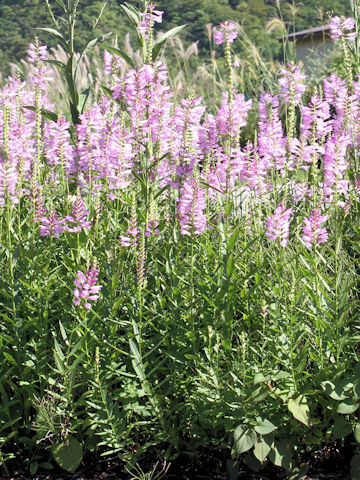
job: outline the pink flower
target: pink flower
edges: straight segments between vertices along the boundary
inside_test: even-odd
[[[327,241],[328,237],[328,233],[325,227],[321,227],[322,224],[327,221],[327,216],[322,216],[320,208],[316,208],[312,210],[311,218],[304,218],[304,222],[305,224],[302,231],[303,233],[302,238],[307,248],[318,245]]]
[[[280,244],[283,248],[288,244],[290,217],[292,212],[292,208],[287,209],[281,202],[276,208],[272,217],[267,217],[266,235],[269,239],[274,240],[278,238],[280,239]]]
[[[148,38],[148,35],[151,28],[153,28],[155,22],[161,24],[162,20],[163,11],[155,10],[156,4],[148,4],[146,13],[140,13],[140,15],[143,19],[138,26],[138,31],[144,35],[144,38]]]
[[[74,288],[73,292],[74,298],[74,304],[78,306],[82,306],[88,310],[92,307],[91,302],[95,302],[99,297],[98,293],[102,289],[102,285],[96,285],[98,278],[99,269],[95,262],[92,267],[84,273],[79,270],[77,273],[77,277],[74,282],[76,288]]]
[[[356,32],[354,31],[355,27],[355,20],[352,18],[348,18],[336,16],[330,19],[330,30],[331,38],[335,40],[339,39],[343,36],[348,40],[355,40],[356,36]]]
[[[217,111],[216,116],[218,131],[221,135],[229,135],[234,137],[240,133],[241,127],[245,126],[248,113],[252,105],[252,100],[245,101],[245,97],[244,94],[236,94],[231,104],[229,104],[228,98],[228,94],[224,92],[220,109]]]
[[[302,74],[298,66],[290,63],[287,63],[288,70],[281,68],[280,73],[281,71],[282,78],[279,79],[279,83],[281,87],[282,92],[281,96],[288,102],[292,100],[297,104],[300,103],[301,97],[306,89],[306,85],[303,83],[306,78],[306,75]]]
[[[222,44],[226,38],[227,42],[231,44],[237,38],[238,34],[236,27],[233,23],[230,22],[220,23],[220,29],[222,30],[216,30],[214,33],[214,40],[215,44]]]
[[[114,74],[116,70],[118,70],[121,66],[123,62],[123,60],[119,57],[114,55],[105,49],[103,58],[104,64],[104,72],[106,75],[110,75]]]
[[[57,239],[64,230],[65,230],[65,226],[61,225],[65,220],[59,220],[56,210],[50,209],[49,215],[47,218],[44,214],[40,219],[40,236],[55,236]]]

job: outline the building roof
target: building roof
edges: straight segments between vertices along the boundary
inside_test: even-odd
[[[286,35],[287,40],[299,40],[308,37],[317,36],[321,35],[325,33],[327,36],[331,26],[328,24],[317,27],[315,27],[303,30],[293,33]],[[283,37],[280,37],[279,40],[283,40]]]

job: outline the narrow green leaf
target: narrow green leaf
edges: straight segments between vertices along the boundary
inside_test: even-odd
[[[69,345],[68,338],[65,330],[63,325],[61,321],[59,319],[59,324],[60,332],[64,341],[65,341],[66,345]]]
[[[89,87],[85,90],[79,95],[78,108],[79,113],[82,114],[84,111],[85,106],[90,94],[91,88],[92,87]]]
[[[45,62],[55,66],[58,68],[62,69],[60,70],[65,70],[66,66],[62,61],[56,60],[45,60]]]
[[[61,0],[54,0],[64,9],[62,10],[66,11],[65,5],[63,1]]]
[[[118,56],[128,63],[131,67],[131,68],[135,69],[136,67],[136,65],[134,61],[125,53],[120,50],[110,46],[106,45],[102,45],[103,48],[112,53]]]
[[[58,118],[58,116],[56,113],[49,111],[51,110],[44,109],[42,108],[40,112],[42,116],[54,122],[57,122]],[[33,106],[24,106],[23,108],[36,112],[36,108]]]
[[[182,30],[186,25],[183,25],[175,27],[167,32],[154,44],[152,54],[152,61],[156,61],[162,47],[165,46],[166,41],[170,38],[174,36]]]
[[[228,242],[227,248],[228,252],[231,252],[238,238],[240,232],[240,228],[237,228],[233,234],[231,236]]]
[[[101,36],[91,39],[86,45],[83,49],[80,56],[78,64],[79,63],[85,55],[94,47],[97,45],[95,44],[101,43],[107,39],[112,35],[112,32],[109,32]]]
[[[139,14],[133,6],[125,2],[125,5],[120,5],[120,6],[128,18],[131,23],[136,27],[137,27],[140,22],[140,16]]]
[[[65,44],[65,40],[62,34],[56,30],[52,28],[46,27],[38,27],[35,29],[43,31],[50,34],[61,41],[61,42]]]

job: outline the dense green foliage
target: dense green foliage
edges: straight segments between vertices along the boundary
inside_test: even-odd
[[[266,58],[277,57],[280,47],[276,37],[279,33],[274,32],[270,37],[265,31],[265,26],[268,20],[281,15],[287,23],[288,30],[307,28],[327,22],[328,17],[327,12],[333,11],[339,14],[349,13],[349,3],[343,0],[304,0],[299,8],[291,2],[282,1],[280,13],[273,1],[255,0],[242,1],[236,0],[158,0],[157,7],[166,12],[162,29],[166,30],[177,25],[187,24],[187,28],[180,37],[188,43],[198,41],[201,54],[205,56],[209,43],[205,28],[207,23],[217,24],[227,19],[241,23],[249,36],[263,52]],[[8,73],[8,63],[18,61],[23,58],[30,42],[34,40],[34,29],[39,26],[46,27],[52,23],[45,0],[0,0],[0,70],[4,76]],[[125,32],[129,31],[129,25],[120,7],[122,0],[109,0],[100,23],[94,31],[95,35],[111,31],[117,34],[121,46]],[[92,27],[93,21],[100,10],[103,2],[99,0],[80,0],[76,37],[80,48],[84,44]],[[50,46],[56,46],[56,41],[45,34],[37,32],[42,41]],[[54,1],[50,1],[56,13],[60,13]],[[295,15],[295,24],[293,24],[293,12]]]

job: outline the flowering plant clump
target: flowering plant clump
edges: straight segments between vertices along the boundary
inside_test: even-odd
[[[183,27],[177,27],[158,37],[153,31],[164,13],[142,0],[143,12],[126,2],[121,7],[134,25],[141,49],[132,58],[114,46],[106,46],[101,95],[80,93],[72,27],[68,38],[56,30],[49,30],[66,45],[63,62],[48,62],[47,49],[36,40],[29,50],[28,79],[10,78],[0,88],[0,390],[1,465],[12,464],[13,449],[20,450],[30,472],[55,461],[73,473],[85,453],[114,454],[136,464],[141,451],[167,448],[168,454],[225,445],[233,437],[232,456],[257,468],[272,462],[286,475],[306,476],[303,461],[312,447],[316,450],[334,440],[351,446],[358,436],[359,376],[358,350],[360,272],[356,261],[360,258],[360,91],[358,50],[348,43],[357,27],[350,18],[334,17],[331,22],[333,38],[339,39],[344,52],[343,65],[313,85],[296,64],[284,64],[269,90],[236,82],[232,50],[239,28],[228,21],[215,30],[214,41],[225,53],[211,95],[199,81],[175,92],[167,69],[164,43]],[[52,78],[56,67],[65,72],[70,110],[62,113]],[[58,1],[68,26],[73,27],[77,2]]]

